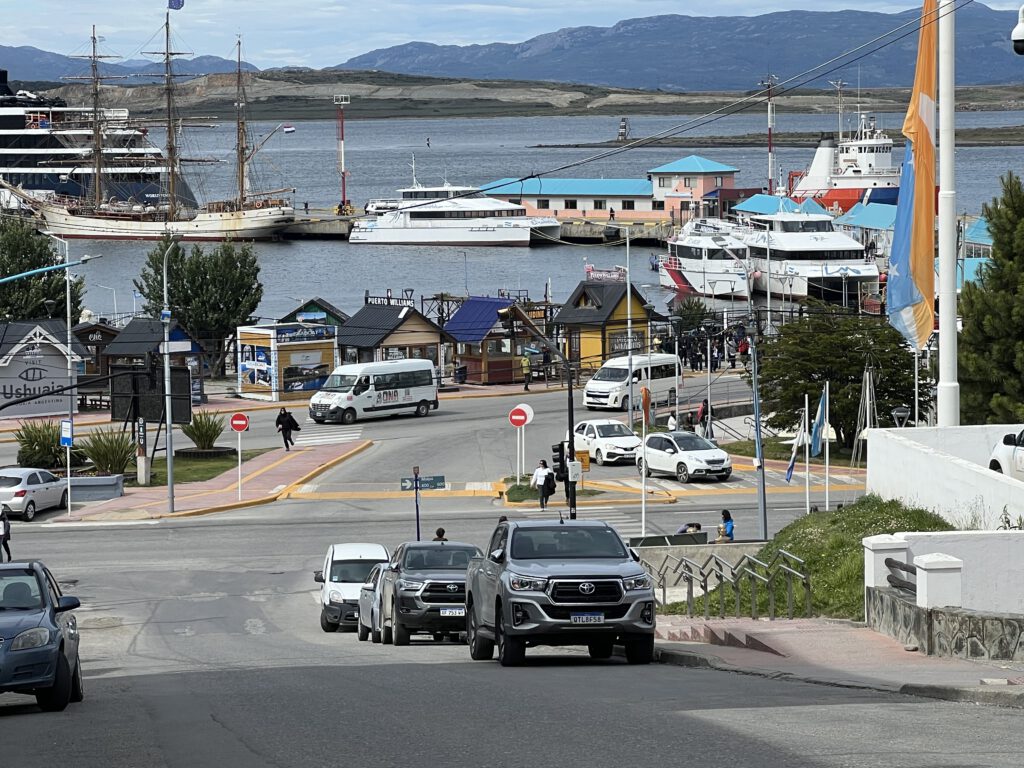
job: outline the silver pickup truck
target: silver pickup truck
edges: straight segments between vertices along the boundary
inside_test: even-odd
[[[617,642],[623,645],[628,663],[645,664],[653,660],[655,623],[655,601],[651,579],[634,558],[616,531],[605,523],[596,521],[529,521],[507,521],[498,526],[485,553],[469,561],[466,586],[467,630],[471,657],[475,660],[490,660],[496,643],[499,661],[504,667],[522,664],[527,646],[552,645],[586,645],[592,658],[609,659]]]

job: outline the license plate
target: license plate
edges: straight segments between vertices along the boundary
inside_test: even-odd
[[[570,620],[572,624],[600,624],[604,623],[604,613],[572,613],[570,616]]]
[[[465,607],[458,607],[456,608],[440,608],[440,615],[443,617],[465,617]]]

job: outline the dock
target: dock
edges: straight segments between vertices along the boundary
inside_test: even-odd
[[[562,221],[561,226],[561,240],[569,242],[590,243],[606,242],[611,243],[625,241],[626,234],[623,228],[628,222],[617,221],[613,227],[600,222]],[[631,244],[658,244],[665,243],[675,230],[670,222],[636,222],[628,224]]]
[[[323,215],[325,216],[296,216],[295,222],[281,232],[280,236],[285,239],[347,239],[355,216]]]

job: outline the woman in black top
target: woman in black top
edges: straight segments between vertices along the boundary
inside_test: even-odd
[[[298,431],[301,429],[291,413],[282,407],[276,420],[277,431],[282,433],[284,444],[286,451],[290,451],[290,445],[294,445],[294,441],[292,437],[292,431]]]

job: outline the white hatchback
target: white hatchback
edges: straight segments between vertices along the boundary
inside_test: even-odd
[[[639,472],[646,472],[647,476],[654,474],[665,474],[673,476],[681,483],[689,482],[692,478],[705,477],[712,477],[722,481],[728,480],[732,473],[731,459],[727,453],[708,440],[693,433],[685,431],[649,434],[647,438],[646,447],[638,452],[636,462]]]
[[[20,515],[25,521],[31,521],[37,512],[53,507],[57,507],[63,509],[67,507],[67,481],[57,477],[47,470],[30,468],[5,468],[0,471],[0,506],[11,515]]]
[[[586,449],[592,459],[599,465],[621,461],[634,463],[636,451],[641,445],[641,438],[626,425],[613,419],[584,420],[576,424],[574,430],[574,444],[577,450]]]
[[[993,449],[989,461],[989,468],[1018,480],[1024,481],[1024,429],[1017,434],[1006,434],[1001,441]]]

